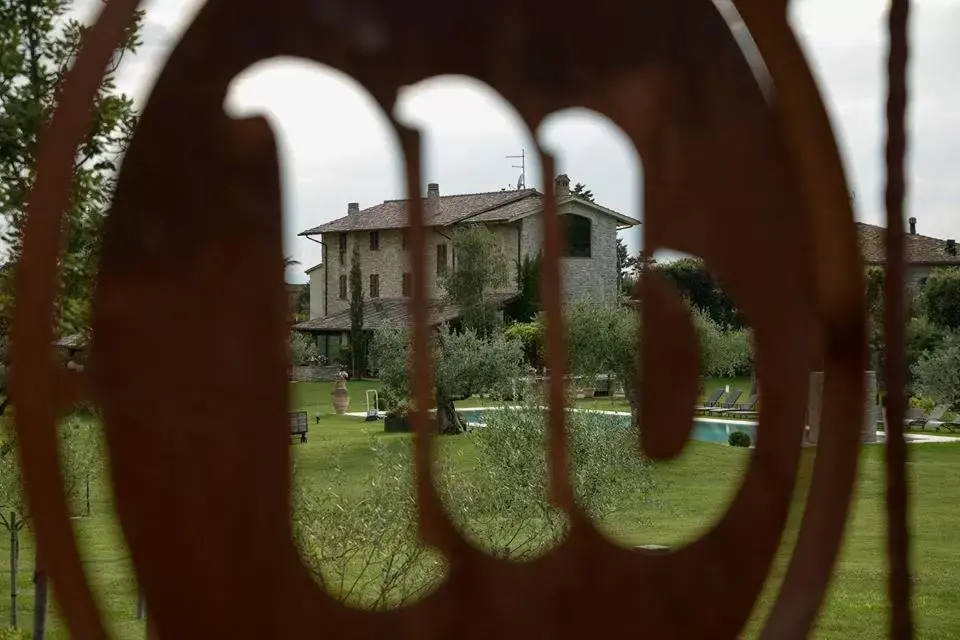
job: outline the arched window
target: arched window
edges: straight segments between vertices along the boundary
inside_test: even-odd
[[[591,257],[591,222],[589,218],[574,214],[565,214],[560,216],[561,226],[564,236],[563,257]]]

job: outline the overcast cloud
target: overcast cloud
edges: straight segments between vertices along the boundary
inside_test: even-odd
[[[319,245],[295,236],[299,231],[344,215],[347,201],[359,201],[362,207],[404,196],[399,152],[387,125],[369,97],[350,79],[321,66],[294,60],[263,62],[237,78],[226,106],[233,115],[266,113],[277,132],[284,172],[286,249],[307,267],[320,261]],[[882,223],[886,18],[884,0],[793,0],[792,17],[827,102],[855,198],[856,216],[866,222]],[[960,196],[960,181],[952,176],[960,158],[960,85],[955,65],[960,58],[960,3],[953,0],[914,0],[911,21],[911,92],[908,214],[918,217],[920,233],[947,238],[960,237],[960,227],[953,213]],[[397,115],[425,131],[424,182],[439,182],[443,194],[496,190],[516,183],[520,172],[506,156],[535,148],[516,115],[484,85],[469,80],[445,78],[427,81],[401,95]],[[635,152],[612,124],[593,114],[573,110],[554,115],[539,132],[541,142],[557,155],[560,170],[590,187],[600,203],[641,219],[639,174]],[[199,0],[153,0],[148,3],[142,50],[124,63],[119,80],[121,89],[144,101],[163,61],[201,4]],[[542,188],[539,163],[528,155],[526,185]],[[80,13],[90,17],[98,2],[89,0]],[[287,276],[292,282],[305,280],[299,269]],[[639,246],[638,233],[627,239],[635,251]]]

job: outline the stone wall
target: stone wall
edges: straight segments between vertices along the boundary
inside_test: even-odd
[[[564,301],[595,300],[610,300],[615,298],[617,285],[616,256],[617,221],[612,218],[580,203],[572,202],[559,206],[558,214],[575,214],[588,218],[591,222],[591,256],[587,258],[561,258],[561,275],[563,286]],[[524,255],[535,255],[542,247],[542,216],[538,214],[523,219],[520,240],[521,250]]]
[[[810,376],[807,421],[807,428],[804,440],[806,444],[815,445],[819,440],[823,398],[823,372],[813,372]],[[868,371],[865,375],[865,386],[866,394],[863,418],[861,425],[861,441],[865,443],[877,442],[876,426],[879,418],[879,407],[877,403],[877,385],[876,372]]]
[[[403,273],[411,273],[410,254],[403,247],[403,232],[399,229],[379,230],[379,249],[374,251],[370,249],[370,231],[349,232],[347,238],[347,249],[341,266],[339,248],[339,233],[324,234],[323,240],[327,245],[327,256],[329,269],[328,282],[327,315],[332,315],[349,309],[349,276],[354,246],[359,246],[364,294],[366,298],[370,298],[370,275],[375,274],[379,276],[379,296],[383,298],[402,298]],[[436,268],[438,245],[446,245],[448,267],[452,262],[452,244],[449,238],[431,229],[427,238],[427,269],[429,289],[428,295],[433,298],[440,298],[441,290]],[[347,277],[347,298],[339,298],[341,275]],[[324,275],[317,270],[318,278]],[[323,293],[318,287],[317,294]],[[311,300],[311,310],[315,307]]]
[[[297,382],[306,382],[329,381],[334,380],[338,371],[337,366],[292,366],[290,374],[290,380]]]
[[[349,279],[350,264],[354,246],[359,246],[365,296],[369,298],[369,279],[371,274],[379,274],[379,296],[386,298],[402,297],[402,275],[411,271],[409,253],[402,246],[403,232],[399,229],[379,230],[379,250],[370,251],[370,231],[349,232],[347,236],[347,250],[341,265],[339,249],[339,233],[324,234],[322,240],[326,245],[326,266],[310,271],[311,318],[319,317],[323,312],[324,276],[327,289],[327,316],[349,309],[349,288],[346,298],[339,298],[341,274]],[[559,207],[559,214],[575,214],[591,219],[591,258],[562,258],[561,267],[565,300],[610,299],[615,298],[617,285],[616,260],[617,220],[580,203],[568,202]],[[511,224],[491,224],[489,228],[497,236],[509,266],[509,278],[499,292],[516,292],[514,263],[523,256],[534,256],[542,249],[542,215],[538,213]],[[430,297],[439,299],[443,295],[436,271],[437,246],[446,245],[448,265],[452,265],[453,253],[451,239],[430,228],[427,241],[427,268]]]

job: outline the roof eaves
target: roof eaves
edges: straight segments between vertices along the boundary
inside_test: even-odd
[[[590,201],[572,196],[568,196],[557,201],[557,206],[571,202],[577,202],[594,209],[613,218],[622,224],[619,229],[632,227],[642,224],[642,222],[611,209]],[[538,213],[543,207],[538,206],[509,218],[509,222],[515,222],[531,215]]]
[[[631,217],[597,203],[573,196],[569,196],[557,203],[560,204],[573,201],[592,208],[609,216],[621,222],[626,226],[630,227],[642,224],[642,222]]]

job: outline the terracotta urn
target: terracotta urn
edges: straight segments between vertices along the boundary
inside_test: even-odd
[[[350,398],[347,390],[346,381],[346,373],[340,372],[335,382],[333,391],[331,392],[333,408],[337,415],[343,415],[346,411],[349,405]]]

